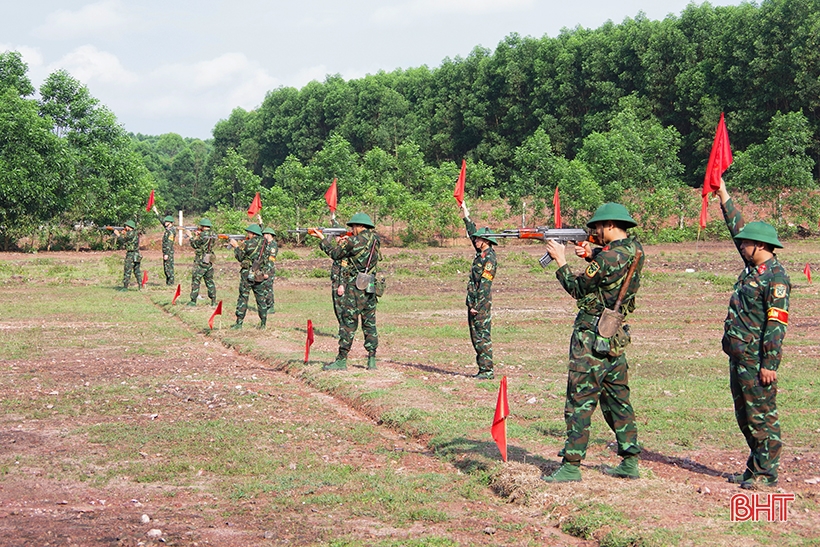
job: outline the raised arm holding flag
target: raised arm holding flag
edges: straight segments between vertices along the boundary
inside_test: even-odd
[[[700,215],[699,224],[700,229],[706,228],[707,219],[708,197],[708,193],[717,193],[720,187],[720,183],[722,175],[731,164],[733,159],[723,113],[721,113],[706,170],[702,192],[702,207]]]

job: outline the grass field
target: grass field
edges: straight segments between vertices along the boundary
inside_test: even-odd
[[[581,484],[546,485],[538,477],[557,468],[564,437],[563,407],[567,348],[576,307],[549,270],[545,273],[536,262],[543,248],[536,245],[503,245],[498,248],[499,272],[494,284],[493,323],[496,381],[478,381],[465,318],[464,293],[472,252],[467,243],[445,248],[386,250],[383,265],[389,286],[377,309],[380,339],[378,371],[367,371],[359,333],[346,371],[322,372],[321,365],[334,359],[337,343],[327,275],[329,260],[306,248],[283,248],[275,286],[276,310],[265,330],[256,330],[255,308],[249,311],[243,331],[231,331],[239,268],[226,251],[220,251],[215,281],[225,314],[209,329],[210,306],[186,307],[192,254],[179,250],[176,269],[183,297],[172,306],[173,287],[163,285],[159,252],[144,251],[150,281],[144,291],[115,292],[122,274],[122,253],[0,254],[0,410],[0,545],[45,545],[442,545],[820,545],[820,462],[820,299],[801,272],[806,262],[820,272],[818,241],[789,242],[779,256],[792,276],[791,319],[778,380],[778,398],[785,445],[781,465],[781,491],[795,494],[786,522],[730,522],[729,499],[739,491],[725,481],[727,474],[741,470],[748,451],[732,417],[727,361],[719,346],[728,298],[741,263],[730,243],[649,246],[637,311],[631,318],[630,383],[642,446],[641,480],[624,482],[600,473],[618,462],[612,434],[597,410]],[[501,375],[508,376],[511,415],[508,420],[509,462],[502,463],[489,430]],[[306,321],[312,320],[316,335],[309,363],[304,363]]]

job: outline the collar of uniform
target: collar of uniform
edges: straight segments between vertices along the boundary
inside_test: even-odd
[[[768,271],[771,271],[774,264],[776,260],[776,256],[774,256],[765,262],[758,265],[755,268],[758,274],[761,275]]]

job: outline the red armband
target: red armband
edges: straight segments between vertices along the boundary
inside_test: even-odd
[[[768,309],[767,314],[767,319],[776,321],[780,322],[785,325],[788,325],[788,320],[789,312],[781,309],[772,307]]]

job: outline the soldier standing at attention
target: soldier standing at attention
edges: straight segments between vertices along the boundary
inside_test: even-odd
[[[466,230],[472,241],[476,254],[472,264],[470,276],[467,287],[466,305],[468,312],[467,317],[472,344],[475,350],[478,370],[474,377],[480,379],[493,379],[494,373],[491,333],[492,284],[497,268],[497,261],[493,245],[499,244],[495,238],[481,236],[490,232],[488,227],[476,230],[476,226],[469,216],[469,211],[466,206],[466,202],[462,202],[462,212]]]
[[[722,180],[718,192],[725,221],[745,266],[734,286],[725,321],[722,346],[730,361],[730,385],[737,423],[750,449],[744,472],[731,477],[729,481],[749,490],[777,485],[781,440],[776,398],[777,390],[777,371],[782,357],[782,344],[788,324],[789,309],[790,279],[774,253],[775,249],[782,248],[775,228],[765,222],[751,222],[746,225],[740,211],[736,208]]]
[[[365,276],[374,274],[379,258],[380,239],[374,230],[375,226],[371,218],[366,213],[356,213],[347,224],[351,228],[352,236],[342,238],[338,243],[331,237],[325,237],[320,230],[311,229],[308,233],[322,240],[320,246],[333,260],[340,260],[342,265],[340,289],[342,301],[340,307],[339,338],[339,349],[335,363],[323,365],[323,370],[345,370],[347,357],[353,341],[360,317],[364,336],[364,346],[368,353],[367,369],[376,369],[376,352],[378,345],[378,335],[376,325],[376,308],[378,300],[373,282],[364,283]]]
[[[141,290],[141,277],[142,277],[140,265],[142,258],[139,251],[139,234],[136,229],[136,222],[129,220],[124,223],[123,232],[116,230],[114,232],[118,245],[123,245],[126,251],[124,265],[123,286],[117,290],[124,291],[128,289],[132,272],[137,281],[137,287]]]
[[[275,240],[276,233],[272,228],[268,227],[263,230],[263,236],[266,242],[266,246],[262,261],[262,271],[268,276],[263,283],[262,293],[266,303],[265,306],[268,314],[275,313],[274,304],[275,263],[278,252],[278,246]],[[260,328],[265,326],[260,324]]]
[[[625,324],[617,346],[613,343],[618,334],[608,339],[597,335],[597,325],[604,308],[613,309],[622,285],[627,282],[627,291],[618,311],[625,315],[635,310],[635,297],[640,285],[640,275],[644,260],[642,247],[635,237],[627,235],[627,230],[637,225],[624,206],[616,203],[606,203],[598,208],[587,224],[604,246],[591,252],[588,241],[576,246],[575,253],[589,262],[586,270],[577,276],[572,273],[565,259],[565,246],[551,240],[547,241],[547,250],[559,267],[555,274],[563,288],[576,299],[579,311],[576,317],[570,344],[568,378],[564,413],[567,432],[564,448],[560,451],[562,466],[550,476],[541,477],[547,482],[581,481],[580,464],[586,455],[591,417],[599,400],[605,420],[615,434],[622,462],[615,468],[606,469],[606,473],[615,477],[639,479],[638,456],[641,450],[638,441],[634,413],[629,397],[628,366],[623,350],[629,342],[629,326]],[[637,258],[638,250],[641,254],[632,279],[626,279],[630,267]]]
[[[174,219],[172,216],[168,215],[161,220],[164,228],[162,239],[163,266],[166,279],[166,285],[173,285],[175,280],[174,271],[174,248],[176,231],[173,225]]]
[[[190,244],[195,250],[195,255],[189,306],[196,306],[200,288],[201,281],[204,280],[212,306],[216,306],[216,288],[214,282],[213,251],[216,240],[216,235],[212,233],[212,222],[204,217],[199,223],[199,228],[195,231],[190,240]]]
[[[263,235],[262,230],[258,224],[251,224],[246,229],[246,239],[240,243],[235,240],[231,239],[230,244],[234,249],[235,258],[241,263],[240,275],[239,292],[236,309],[236,321],[231,329],[241,329],[247,311],[249,296],[252,289],[256,299],[257,309],[260,320],[259,328],[265,328],[267,316],[267,301],[263,293],[263,282],[270,277],[263,270],[263,259],[266,253],[267,242]]]

